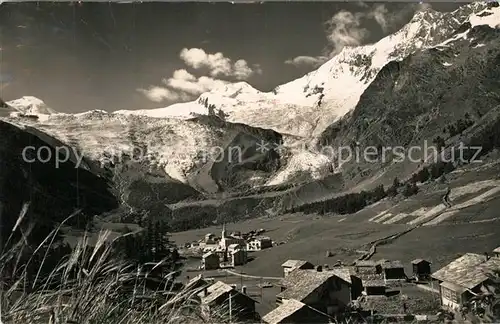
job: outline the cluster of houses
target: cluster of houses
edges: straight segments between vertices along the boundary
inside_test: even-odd
[[[228,309],[233,319],[242,321],[249,320],[254,322],[258,321],[271,324],[284,323],[330,323],[333,316],[340,313],[353,301],[363,294],[371,294],[370,288],[363,289],[363,273],[377,275],[377,269],[382,270],[379,274],[382,281],[387,280],[406,280],[404,271],[397,262],[380,261],[379,263],[374,263],[373,272],[368,270],[369,266],[368,261],[353,267],[342,266],[329,268],[325,266],[314,266],[311,262],[300,260],[288,260],[282,265],[284,277],[278,285],[281,291],[276,297],[276,308],[261,318],[256,312],[256,300],[249,296],[244,285],[239,291],[235,285],[230,285],[220,281],[210,283],[200,275],[190,280],[186,287],[194,288],[203,287],[198,294],[201,302],[202,314],[208,318],[213,318],[213,314],[219,314],[222,309]]]
[[[389,282],[407,281],[407,277],[401,262],[384,260],[376,261],[360,261],[351,266],[314,266],[311,262],[300,260],[289,260],[282,264],[285,278],[281,281],[281,291],[276,297],[277,307],[262,318],[263,322],[268,324],[287,323],[301,323],[310,322],[309,318],[314,318],[314,323],[331,323],[332,318],[342,313],[354,301],[362,296],[385,295],[387,286]],[[420,276],[424,276],[426,272],[416,268]]]
[[[386,295],[388,287],[398,287],[398,283],[406,282],[433,283],[437,282],[442,306],[457,311],[473,296],[479,294],[485,286],[492,283],[491,278],[488,273],[500,271],[500,248],[496,248],[492,256],[467,253],[434,273],[431,272],[431,262],[421,259],[412,260],[412,277],[407,277],[402,262],[385,260],[373,261],[359,261],[349,266],[316,266],[305,260],[289,260],[282,264],[284,278],[279,282],[280,291],[276,296],[276,308],[261,318],[257,314],[255,308],[257,301],[248,295],[244,285],[239,291],[235,285],[229,285],[221,281],[210,284],[200,275],[189,282],[187,287],[203,287],[198,294],[201,301],[202,313],[210,317],[215,311],[220,312],[221,307],[226,307],[234,320],[250,320],[269,324],[290,323],[331,323],[332,319],[341,313],[358,300],[371,297],[382,298]]]
[[[206,234],[204,239],[200,242],[196,246],[203,251],[201,268],[205,270],[212,270],[227,267],[233,267],[246,264],[248,260],[248,252],[255,251],[259,251],[273,246],[273,242],[269,237],[259,236],[264,230],[250,232],[242,235],[241,232],[234,232],[228,235],[224,224],[220,238],[211,233]]]
[[[431,262],[423,259],[412,260],[412,278],[407,277],[403,264],[398,261],[381,260],[377,261],[358,261],[352,266],[340,266],[329,269],[321,266],[315,266],[309,262],[297,260],[289,260],[282,265],[284,269],[284,278],[282,282],[281,293],[277,295],[277,308],[263,317],[262,321],[269,324],[288,323],[302,323],[312,316],[317,323],[329,323],[331,317],[342,312],[349,304],[363,296],[385,296],[388,288],[398,287],[397,283],[403,281],[426,282],[432,285],[437,282],[442,307],[458,312],[472,297],[491,289],[492,285],[498,285],[489,274],[494,273],[500,273],[500,247],[493,251],[493,255],[467,253],[435,272],[431,273]]]

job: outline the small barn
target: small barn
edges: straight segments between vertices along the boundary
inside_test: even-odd
[[[352,301],[351,296],[351,281],[350,276],[340,272],[328,271],[304,270],[295,270],[282,280],[282,285],[283,291],[276,296],[276,301],[278,306],[289,300],[294,300],[299,301],[315,309],[330,315],[337,313],[346,307]]]
[[[354,267],[348,266],[342,266],[338,267],[332,267],[334,268],[323,270],[329,273],[333,273],[337,276],[345,281],[350,283],[351,285],[350,289],[351,293],[351,300],[356,300],[362,294],[363,288],[361,276],[357,275],[355,271]]]
[[[358,273],[369,273],[378,274],[382,272],[382,268],[380,262],[369,260],[361,260],[355,262],[355,271]]]
[[[207,233],[204,238],[204,242],[207,244],[216,244],[215,235],[212,233]]]
[[[416,259],[411,262],[412,265],[413,275],[417,280],[425,279],[429,279],[431,274],[431,262],[428,261],[423,259]]]
[[[282,264],[282,267],[284,271],[284,277],[287,277],[288,274],[293,271],[298,269],[303,270],[311,270],[315,268],[313,264],[307,261],[301,260],[289,260]]]
[[[387,288],[384,280],[382,279],[371,279],[373,280],[369,280],[363,281],[363,285],[364,289],[363,294],[367,296],[380,295],[384,295],[386,294],[386,290]]]
[[[234,266],[243,265],[247,262],[247,254],[245,250],[239,249],[237,249],[230,252],[231,254],[231,264],[234,268]]]
[[[249,321],[253,322],[257,319],[257,314],[255,310],[255,304],[258,303],[244,292],[238,291],[233,287],[223,282],[219,281],[206,288],[197,295],[201,300],[201,305],[202,315],[207,320],[216,316],[231,314],[236,321]]]
[[[397,280],[406,279],[407,277],[405,273],[404,267],[402,263],[399,261],[386,261],[382,263],[381,264],[382,271],[385,280]]]
[[[491,279],[488,274],[500,271],[500,258],[488,258],[482,255],[471,253],[466,253],[431,275],[433,279],[438,280],[440,287],[441,302],[443,306],[451,309],[458,310],[462,307],[467,304],[472,297],[483,292],[485,288],[492,285],[496,285]]]
[[[205,270],[211,270],[218,269],[219,267],[220,261],[219,257],[216,253],[212,252],[206,252],[202,257],[202,268]]]

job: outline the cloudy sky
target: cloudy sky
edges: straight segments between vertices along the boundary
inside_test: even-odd
[[[347,45],[360,45],[373,42],[397,30],[410,20],[419,3],[379,3],[305,2],[299,3],[271,2],[262,4],[200,3],[85,3],[73,5],[69,3],[4,3],[0,5],[0,97],[7,101],[26,95],[36,96],[58,111],[78,112],[94,109],[113,110],[163,107],[175,102],[192,100],[202,93],[227,82],[246,81],[261,91],[268,91],[278,85],[299,77],[312,70]],[[459,5],[451,3],[433,3],[432,8],[443,11],[454,10]]]

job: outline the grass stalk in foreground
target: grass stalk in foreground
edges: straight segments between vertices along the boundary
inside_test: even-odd
[[[198,303],[197,292],[184,289],[174,291],[167,289],[149,290],[145,288],[147,276],[141,267],[137,268],[114,254],[113,244],[118,238],[110,242],[109,231],[101,232],[94,246],[89,245],[89,237],[86,233],[74,247],[47,271],[42,269],[49,256],[49,250],[54,248],[55,238],[64,222],[56,228],[34,249],[27,245],[28,232],[22,233],[22,239],[0,255],[0,299],[1,323],[55,323],[114,323],[118,324],[137,323],[194,323],[213,322],[200,317]],[[35,255],[42,255],[42,259],[34,263]],[[20,213],[18,224],[25,213]],[[17,230],[22,231],[17,224],[13,231]],[[31,251],[31,255],[26,256],[26,251]],[[168,287],[164,282],[160,287]],[[32,268],[38,264],[37,270]]]

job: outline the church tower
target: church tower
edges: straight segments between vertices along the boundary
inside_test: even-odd
[[[223,223],[223,225],[221,237],[223,240],[226,236],[226,230],[225,223]]]

